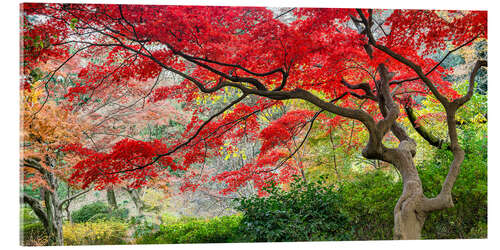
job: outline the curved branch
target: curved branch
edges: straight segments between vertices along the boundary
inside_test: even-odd
[[[42,174],[44,174],[44,176],[47,172],[47,170],[39,163],[40,159],[32,158],[25,158],[27,159],[23,159],[23,161],[22,166],[25,167],[31,168],[36,170]]]
[[[256,87],[257,89],[262,90],[267,90],[267,88],[258,80],[254,78],[246,77],[239,77],[226,74],[213,68],[206,64],[196,61],[200,59],[195,59],[195,58],[180,51],[173,49],[173,47],[167,44],[167,45],[171,51],[172,50],[174,54],[180,56],[185,59],[197,65],[210,71],[211,72],[231,81],[236,82],[243,82],[248,83]],[[278,71],[270,71],[273,73],[278,72],[282,69],[278,69]],[[263,75],[268,75],[269,72],[268,72]]]
[[[437,64],[426,73],[425,72],[425,76],[429,75],[431,73],[446,60],[446,58],[454,52],[460,49],[468,44],[472,42],[480,36],[478,35],[477,35],[470,40],[457,47],[456,48],[449,51]],[[405,80],[392,81],[391,80],[390,85],[396,85],[409,81],[419,80],[419,77],[414,77],[416,78],[403,79]]]
[[[183,55],[180,56],[184,57],[185,56],[191,59],[196,60],[202,61],[228,67],[231,67],[240,69],[250,74],[257,76],[268,76],[277,73],[285,74],[285,72],[282,68],[278,68],[267,72],[261,73],[251,71],[245,68],[238,64],[233,64],[225,63],[205,58],[198,57],[185,54],[179,51],[178,52]]]
[[[468,91],[467,91],[466,95],[454,100],[453,103],[456,103],[459,107],[461,106],[470,100],[474,92],[475,78],[478,71],[481,67],[487,67],[487,61],[483,60],[478,60],[475,65],[472,71],[469,81]]]
[[[429,144],[437,148],[442,148],[442,146],[446,144],[445,140],[440,139],[436,137],[429,131],[424,127],[421,125],[417,124],[417,118],[416,114],[413,110],[409,105],[405,105],[405,111],[407,115],[409,121],[412,126],[422,138],[426,140]],[[446,145],[446,149],[450,150],[450,146]]]
[[[372,90],[369,84],[367,83],[351,84],[346,81],[342,78],[341,81],[342,85],[343,84],[350,89],[355,90],[360,89],[364,91],[365,93],[365,95],[360,95],[356,93],[352,92],[351,94],[356,97],[360,99],[368,98],[369,99],[376,101],[378,100],[376,96],[374,95]]]
[[[44,226],[44,228],[48,228],[49,222],[47,214],[44,210],[43,206],[39,200],[35,198],[30,196],[23,192],[20,197],[20,201],[21,203],[25,203],[29,205],[35,213]]]
[[[72,201],[72,200],[77,198],[82,195],[92,190],[92,189],[88,188],[90,189],[87,189],[76,194],[60,202],[58,206],[59,209],[62,209],[62,207],[64,204],[64,203]]]

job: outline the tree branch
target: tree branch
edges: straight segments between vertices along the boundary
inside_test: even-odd
[[[352,92],[351,94],[356,97],[360,99],[367,98],[372,100],[377,101],[377,97],[374,95],[372,90],[369,84],[368,83],[350,84],[342,78],[341,81],[342,85],[343,84],[350,89],[355,90],[360,89],[364,91],[365,93],[365,95],[359,95],[356,93]]]
[[[440,65],[446,60],[446,58],[454,52],[460,49],[468,44],[472,42],[479,37],[479,35],[475,36],[475,37],[459,46],[454,49],[450,50],[437,64],[426,73],[425,72],[425,76],[429,75],[431,73]],[[416,78],[403,79],[405,80],[392,81],[391,80],[390,85],[398,85],[405,82],[410,81],[412,81],[420,79],[419,77],[414,77]]]
[[[72,201],[72,200],[77,198],[82,195],[92,190],[92,189],[89,188],[89,189],[84,190],[60,202],[58,206],[58,209],[62,209],[62,207],[64,204],[64,203]]]
[[[376,42],[370,29],[370,26],[368,21],[360,9],[356,9],[359,15],[365,26],[365,30],[370,44],[393,58],[411,68],[419,77],[426,85],[441,103],[446,107],[449,103],[447,98],[439,92],[430,79],[422,72],[422,68],[418,65],[415,64],[415,63],[399,54],[384,46],[379,44]]]
[[[483,60],[478,60],[475,65],[471,73],[469,81],[468,91],[467,91],[466,95],[454,100],[453,103],[456,103],[459,107],[461,106],[470,100],[473,94],[474,90],[475,81],[475,77],[478,71],[481,67],[487,67],[487,61]]]
[[[40,220],[44,226],[44,228],[48,228],[48,218],[46,213],[39,200],[26,194],[23,191],[20,197],[20,202],[28,204],[32,209]]]
[[[417,118],[416,114],[413,110],[413,108],[408,105],[405,105],[405,111],[407,115],[409,121],[412,126],[422,138],[426,140],[429,144],[437,148],[442,148],[442,146],[446,144],[446,141],[438,138],[434,136],[431,132],[427,130],[424,126],[417,124]],[[450,149],[449,145],[448,144],[445,148]]]

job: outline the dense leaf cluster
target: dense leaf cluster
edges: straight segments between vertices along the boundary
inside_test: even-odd
[[[269,190],[270,195],[266,197],[253,197],[242,199],[238,208],[244,213],[241,225],[242,231],[248,241],[266,242],[289,241],[339,240],[347,240],[351,239],[351,229],[348,217],[341,209],[343,201],[341,193],[337,192],[331,187],[322,186],[320,182],[306,184],[300,181],[293,182],[289,189],[284,191],[275,186],[271,187]]]

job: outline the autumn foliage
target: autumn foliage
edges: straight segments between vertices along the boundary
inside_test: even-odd
[[[40,92],[37,103],[25,103],[23,141],[33,142],[39,151],[27,151],[25,155],[52,154],[55,149],[77,158],[71,169],[70,182],[102,189],[108,185],[124,185],[135,188],[143,186],[155,179],[167,180],[182,171],[185,177],[184,190],[195,190],[199,185],[196,178],[227,183],[222,193],[231,193],[250,181],[261,191],[272,182],[287,183],[305,167],[290,156],[314,123],[328,134],[335,128],[345,125],[360,110],[377,122],[383,120],[385,110],[379,110],[378,73],[379,65],[383,64],[393,74],[389,88],[398,107],[409,105],[418,108],[415,97],[430,95],[431,91],[408,65],[387,53],[368,45],[367,33],[360,24],[360,13],[369,18],[377,43],[415,63],[434,85],[439,92],[451,100],[460,97],[445,76],[453,73],[453,68],[445,68],[429,56],[439,50],[450,50],[460,46],[467,46],[476,39],[487,39],[486,11],[386,10],[325,9],[301,8],[292,10],[293,18],[283,21],[271,9],[256,7],[163,6],[79,4],[22,4],[23,59],[22,64],[24,95]],[[246,161],[241,168],[203,177],[200,169],[207,160],[234,152],[238,142],[244,139],[259,145],[257,156]],[[291,99],[306,100],[315,106],[285,112],[280,117],[266,120],[264,112],[282,107]],[[169,125],[174,121],[182,125],[183,130],[167,132],[158,138],[147,137],[140,133],[150,125]],[[60,73],[72,82],[64,86],[53,83]],[[45,78],[33,82],[35,69],[46,72]],[[89,124],[84,129],[76,117],[84,118]],[[334,105],[337,113],[322,112]],[[358,133],[362,130],[361,123],[356,123]],[[167,73],[176,76],[165,79]]]

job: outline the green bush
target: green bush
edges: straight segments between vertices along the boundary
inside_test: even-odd
[[[117,208],[119,209],[112,210],[110,214],[109,212],[104,213],[100,213],[96,214],[90,218],[89,217],[88,221],[95,221],[110,220],[125,221],[128,217],[129,210],[125,208]]]
[[[99,201],[97,202],[85,205],[78,210],[72,213],[73,222],[78,223],[86,222],[90,221],[113,220],[124,220],[128,218],[128,213],[129,213],[128,209],[124,208],[119,208],[111,211],[107,204]]]
[[[466,238],[471,239],[482,239],[487,238],[487,224],[482,222],[480,222],[473,228],[471,230],[467,235]]]
[[[322,181],[306,184],[298,179],[290,185],[289,190],[285,191],[275,186],[268,189],[269,196],[265,197],[253,197],[241,199],[238,209],[244,213],[241,223],[241,229],[246,241],[269,242],[292,241],[313,241],[320,240],[324,241],[339,240],[347,240],[351,239],[351,229],[348,216],[340,209],[344,201],[340,193],[335,191],[333,187],[323,186]]]
[[[63,229],[64,245],[109,245],[124,244],[127,233],[127,229],[128,227],[126,223],[115,221],[101,221],[97,222],[73,223],[64,223]]]
[[[72,213],[72,218],[73,222],[78,223],[87,222],[95,216],[101,216],[97,214],[105,214],[109,212],[109,208],[108,207],[105,203],[99,201],[89,204],[85,205],[78,210]]]
[[[122,220],[123,220],[127,219],[129,214],[129,210],[126,208],[120,208],[116,209],[111,212],[111,216],[112,218],[116,218]]]
[[[472,154],[467,154],[465,159],[461,167],[460,173],[452,190],[452,194],[454,203],[454,207],[445,210],[432,213],[428,216],[423,229],[423,237],[433,239],[481,238],[487,238],[487,232],[486,228],[487,220],[487,162],[483,157],[484,154],[477,152]],[[453,157],[448,152],[440,151],[437,156],[443,158],[447,164],[437,164],[431,161],[426,162],[420,167],[425,169],[421,174],[424,187],[424,193],[428,196],[434,196],[439,192],[442,182],[446,177],[449,163]]]
[[[31,224],[35,223],[40,222],[38,218],[35,214],[33,210],[29,207],[22,207],[21,210],[21,220],[23,225]]]
[[[165,244],[188,243],[216,243],[235,242],[238,237],[238,230],[241,216],[237,215],[233,215],[231,216],[216,217],[209,219],[204,219],[194,218],[188,219],[184,218],[173,224],[160,225],[156,232],[151,232],[156,229],[151,228],[148,233],[142,228],[142,233],[137,239],[136,243],[141,244]]]
[[[360,174],[351,181],[344,182],[341,191],[343,196],[347,197],[342,205],[343,210],[351,219],[351,226],[354,231],[353,240],[393,240],[393,228],[394,222],[393,209],[402,191],[402,185],[400,181],[396,181],[389,171],[377,170],[374,171]]]

